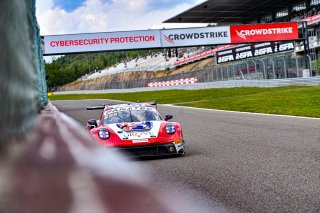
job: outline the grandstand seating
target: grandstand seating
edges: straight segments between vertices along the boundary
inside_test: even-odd
[[[129,61],[123,61],[114,67],[109,67],[103,70],[96,72],[92,72],[82,77],[81,80],[86,80],[101,77],[108,75],[122,72],[141,71],[148,71],[165,70],[169,68],[171,69],[175,66],[174,64],[178,59],[191,57],[197,54],[207,51],[207,49],[203,48],[185,48],[179,58],[174,56],[169,58],[164,53],[160,52],[156,54],[150,55],[136,59],[136,58],[132,59]],[[199,60],[200,59],[196,59],[192,61]]]

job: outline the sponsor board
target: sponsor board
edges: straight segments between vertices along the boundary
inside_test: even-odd
[[[305,21],[309,23],[307,24],[311,24],[315,22],[319,22],[320,20],[320,14],[314,16],[308,17],[299,21],[300,22],[305,22]]]
[[[242,43],[255,42],[274,41],[295,40],[299,38],[298,35],[298,22],[292,22],[287,23],[267,24],[242,25],[238,26],[230,26],[231,39],[231,43]]]
[[[213,27],[197,28],[179,29],[165,30],[161,30],[161,37],[162,47],[172,47],[195,46],[202,45],[223,44],[227,44],[231,42],[230,33],[230,27],[226,26],[227,27]]]
[[[224,45],[204,52],[190,57],[180,59],[174,62],[173,64],[176,66],[186,63],[196,60],[204,58],[210,56],[214,55],[216,52],[225,49],[230,48],[236,45]]]
[[[105,33],[77,34],[71,35],[62,35],[44,36],[43,40],[44,42],[44,55],[69,53],[86,52],[110,51],[115,50],[138,49],[156,48],[161,46],[160,35],[160,30],[148,30],[146,31],[117,32]]]
[[[162,48],[195,46],[244,43],[274,41],[294,40],[298,39],[298,22],[290,22],[288,23],[266,24],[232,26],[216,27],[190,28],[182,29],[155,30],[120,32],[100,33],[65,35],[58,35],[44,36],[43,41],[44,55],[50,55],[72,53],[91,52],[123,50],[138,49]]]
[[[222,51],[217,52],[217,64],[235,61],[258,56],[261,56],[274,53],[286,51],[294,50],[294,42],[265,42],[263,43],[254,44],[248,45],[238,46],[238,47]]]

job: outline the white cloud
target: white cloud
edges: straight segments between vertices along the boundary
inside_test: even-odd
[[[148,1],[144,0],[137,0],[133,1],[123,0],[113,0],[113,7],[118,9],[123,10],[129,11],[134,13],[138,12],[142,12],[147,10],[148,6],[149,6]]]
[[[53,0],[37,0],[36,3],[37,16],[41,16],[42,15],[48,11],[52,8],[54,7],[54,5]]]
[[[137,0],[133,1],[121,0],[115,0],[106,2],[101,0],[87,0],[82,6],[71,12],[66,12],[64,9],[56,7],[53,0],[37,0],[37,16],[40,27],[41,35],[68,34],[77,33],[100,32],[136,30],[140,30],[170,27],[170,24],[162,24],[162,22],[190,8],[203,1],[204,0],[196,0],[192,3],[181,3],[172,8],[166,9],[156,9],[150,10],[149,0]],[[182,25],[171,24],[171,27],[186,27],[191,25]]]

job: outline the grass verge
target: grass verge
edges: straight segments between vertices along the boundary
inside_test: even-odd
[[[183,106],[187,106],[203,108],[227,110],[235,111],[254,112],[274,114],[294,115],[312,117],[320,117],[320,86],[287,86],[289,87],[265,88],[250,87],[195,90],[179,90],[159,91],[145,92],[129,93],[107,94],[90,94],[68,95],[55,95],[50,97],[50,100],[70,100],[93,99],[108,99],[130,101],[141,101],[139,102],[154,100],[161,104],[167,104],[169,103]]]

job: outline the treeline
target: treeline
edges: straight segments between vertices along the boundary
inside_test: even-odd
[[[53,88],[67,84],[76,80],[82,76],[96,70],[101,70],[107,67],[114,66],[119,63],[126,59],[137,58],[146,56],[151,54],[160,52],[162,50],[155,49],[153,50],[125,51],[119,52],[99,53],[77,54],[63,56],[59,58],[55,59],[50,63],[46,63],[47,81],[48,88]]]

